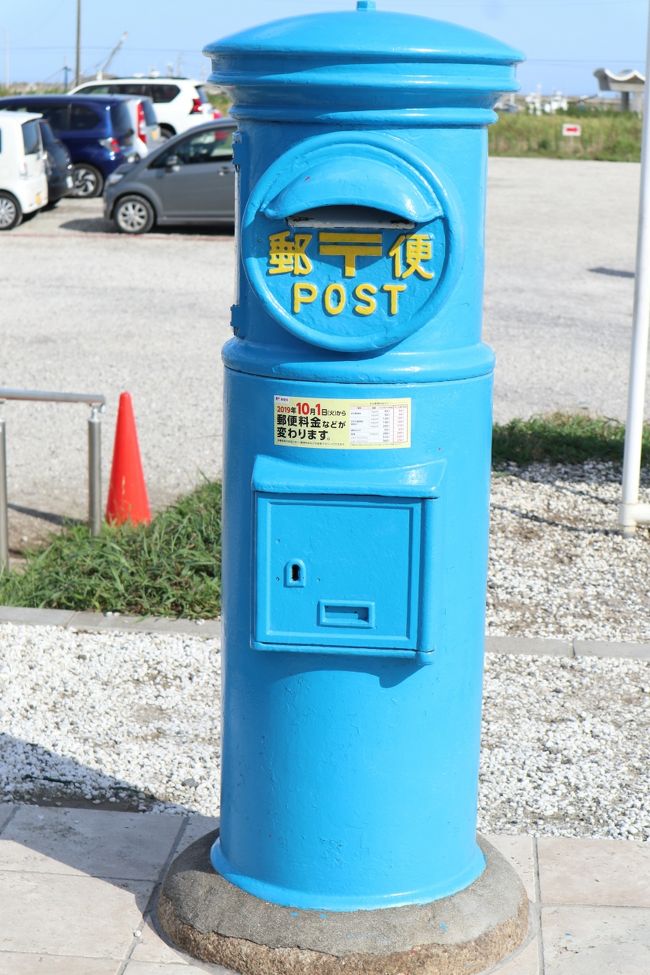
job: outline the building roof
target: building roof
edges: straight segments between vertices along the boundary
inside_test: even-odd
[[[624,69],[617,74],[606,68],[600,68],[594,71],[594,76],[598,79],[600,90],[606,91],[623,92],[635,92],[643,89],[645,82],[645,75],[636,70],[628,69]]]

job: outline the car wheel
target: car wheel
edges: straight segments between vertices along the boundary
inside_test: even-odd
[[[160,125],[160,131],[161,137],[164,141],[168,139],[175,135],[174,130],[170,127],[166,125]]]
[[[129,195],[121,198],[116,204],[113,215],[116,226],[121,232],[131,234],[142,234],[148,232],[152,227],[155,221],[155,215],[152,205],[144,198],[137,195]]]
[[[5,230],[11,230],[20,224],[23,218],[23,214],[17,199],[7,192],[0,192],[0,231]]]
[[[89,198],[101,195],[103,188],[103,180],[99,171],[89,164],[80,163],[73,166],[73,187],[70,195],[77,198]]]

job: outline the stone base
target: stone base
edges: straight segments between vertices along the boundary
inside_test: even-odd
[[[188,847],[172,864],[164,882],[158,905],[158,918],[164,932],[180,948],[202,961],[220,964],[244,975],[443,975],[472,975],[485,971],[521,945],[528,933],[528,900],[520,880],[505,859],[487,841],[479,840],[488,864],[479,880],[455,895],[426,904],[357,912],[318,912],[278,906],[259,899],[228,882],[212,868],[208,854],[219,832],[212,832]]]

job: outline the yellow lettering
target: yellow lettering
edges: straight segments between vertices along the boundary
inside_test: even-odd
[[[293,312],[298,314],[302,305],[312,303],[316,298],[318,294],[318,289],[314,284],[307,282],[302,283],[294,283],[293,288]]]
[[[344,257],[344,277],[356,277],[356,258],[361,257],[373,257],[382,256],[382,235],[369,233],[351,233],[327,232],[321,231],[319,235],[319,254]]]
[[[433,280],[434,274],[422,266],[423,262],[431,260],[433,255],[433,244],[430,234],[418,234],[410,235],[402,234],[396,240],[388,252],[388,256],[393,258],[393,276],[397,278],[406,278],[414,274],[426,280]],[[406,261],[406,268],[403,267],[402,260],[403,255]]]
[[[313,264],[305,252],[312,239],[312,235],[306,234],[296,234],[293,239],[289,239],[289,230],[279,234],[269,235],[269,248],[268,263],[270,275],[283,274],[306,275],[312,272]]]
[[[383,284],[381,290],[389,294],[389,315],[395,315],[398,311],[398,293],[402,292],[406,290],[406,285],[402,284]]]
[[[353,294],[355,298],[364,303],[355,305],[353,311],[358,314],[365,316],[373,314],[377,308],[377,301],[371,296],[376,294],[378,289],[373,285],[369,283],[361,283],[355,287]]]
[[[330,284],[325,290],[323,296],[323,301],[325,309],[330,315],[337,315],[342,312],[346,304],[346,293],[344,287],[340,284]],[[335,293],[338,297],[336,303],[333,304],[332,297]]]

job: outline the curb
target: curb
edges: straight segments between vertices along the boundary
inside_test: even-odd
[[[84,632],[117,631],[141,633],[157,633],[221,639],[221,619],[197,620],[96,613],[92,612],[0,606],[0,624],[9,623],[20,625],[60,626],[65,629]],[[547,656],[571,658],[593,657],[602,658],[636,659],[650,662],[650,643],[638,643],[602,640],[570,639],[563,640],[547,638],[487,635],[485,648],[487,653],[523,656]]]
[[[650,662],[650,644],[601,640],[590,640],[577,638],[562,640],[547,638],[508,636],[493,636],[487,635],[485,648],[487,653],[508,654],[522,656],[549,656],[571,658],[604,658],[635,659]]]
[[[84,611],[77,611],[0,606],[0,624],[7,623],[22,625],[55,626],[75,631],[90,632],[118,631],[140,633],[154,633],[184,635],[206,638],[221,638],[221,619],[204,620],[172,619],[161,617],[123,615],[118,613],[106,614]]]

